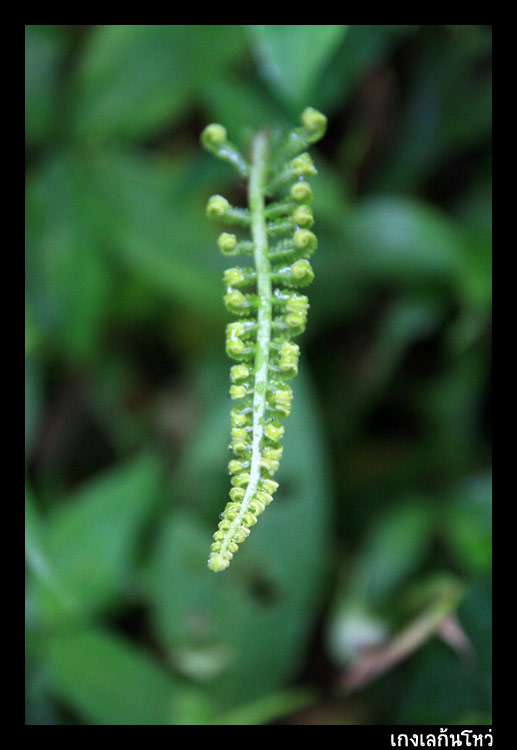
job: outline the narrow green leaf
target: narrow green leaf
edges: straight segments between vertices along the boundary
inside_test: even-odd
[[[346,25],[253,25],[247,27],[250,33],[258,63],[259,69],[276,93],[288,99],[295,110],[314,102],[309,101],[323,66],[337,48],[348,28]]]
[[[71,633],[66,632],[50,637],[44,650],[44,659],[53,691],[61,698],[65,705],[77,712],[81,718],[94,725],[167,725],[173,723],[173,699],[178,688],[171,676],[146,653],[120,638],[99,628]]]
[[[161,474],[160,468],[154,459],[143,456],[92,481],[57,509],[48,520],[44,539],[50,562],[66,589],[70,599],[63,601],[43,587],[37,588],[38,600],[45,616],[52,618],[61,616],[69,610],[79,616],[96,611],[115,602],[134,571],[143,523],[153,508],[156,500]]]

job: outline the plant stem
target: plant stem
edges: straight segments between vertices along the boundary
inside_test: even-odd
[[[258,325],[254,371],[253,426],[250,468],[250,480],[240,504],[239,512],[227,532],[221,548],[221,554],[225,553],[241,523],[250,501],[257,491],[260,478],[260,463],[265,424],[264,419],[266,407],[269,359],[272,322],[272,288],[265,214],[265,183],[268,149],[268,141],[266,133],[260,131],[253,140],[251,152],[252,157],[248,193],[248,200],[251,218],[251,230],[254,258],[257,275],[257,292],[259,300],[258,315]]]
[[[266,230],[264,196],[267,147],[268,147],[266,133],[258,133],[252,145],[252,168],[249,185],[249,206],[251,214],[251,229],[254,248],[254,257],[257,276],[257,291],[259,299],[257,345],[255,360],[255,377],[253,411],[253,436],[250,474],[251,478],[250,485],[255,484],[255,492],[260,473],[259,465],[261,444],[264,428],[264,416],[266,404],[272,317],[272,292],[270,263],[268,256],[268,244]]]

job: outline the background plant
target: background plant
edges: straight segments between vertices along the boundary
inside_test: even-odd
[[[444,723],[490,721],[490,601],[491,31],[484,26],[28,26],[26,30],[26,161],[27,165],[26,368],[27,718],[29,724]],[[221,302],[221,277],[226,264],[214,248],[213,227],[199,215],[209,195],[219,193],[241,206],[245,186],[199,148],[199,134],[208,121],[223,122],[241,147],[266,122],[292,127],[307,104],[328,114],[328,135],[315,149],[314,205],[319,244],[295,403],[286,432],[277,498],[224,577],[206,571],[206,543],[228,488],[224,472],[228,424],[228,370],[222,331],[230,318]],[[373,647],[374,667],[366,669],[364,645]],[[393,660],[400,643],[406,659]]]

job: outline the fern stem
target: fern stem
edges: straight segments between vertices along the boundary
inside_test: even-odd
[[[224,557],[237,529],[241,526],[243,517],[248,508],[248,504],[257,491],[260,478],[260,467],[261,451],[264,434],[264,418],[267,400],[268,375],[272,322],[272,288],[265,214],[265,180],[267,168],[268,144],[267,135],[263,132],[259,132],[252,143],[251,154],[252,158],[250,176],[248,187],[248,200],[251,218],[251,230],[254,258],[257,275],[258,308],[256,349],[254,369],[253,426],[250,468],[250,479],[244,495],[240,503],[239,511],[225,535],[221,548],[221,553]]]
[[[255,361],[255,375],[253,409],[253,436],[249,486],[243,501],[247,503],[256,491],[260,473],[259,463],[261,456],[261,445],[264,432],[264,416],[266,404],[272,319],[272,297],[271,270],[268,255],[268,244],[266,228],[264,194],[268,144],[265,133],[259,132],[252,143],[252,162],[249,186],[249,206],[251,214],[251,229],[254,248],[254,257],[257,274],[257,290],[259,299],[258,318],[257,345]]]

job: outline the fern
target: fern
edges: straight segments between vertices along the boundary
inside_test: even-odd
[[[311,208],[312,190],[306,178],[317,173],[312,160],[305,149],[325,135],[326,117],[313,108],[308,108],[301,114],[301,126],[292,130],[282,139],[264,130],[257,133],[251,143],[249,163],[227,138],[226,128],[219,124],[211,124],[204,129],[200,141],[209,152],[231,164],[248,183],[248,208],[233,207],[222,195],[211,196],[207,205],[207,216],[241,233],[223,232],[218,239],[219,250],[226,256],[251,256],[248,265],[229,268],[224,275],[226,308],[238,318],[228,325],[226,333],[226,352],[236,363],[231,369],[230,397],[237,402],[231,412],[231,446],[233,457],[228,466],[231,479],[230,499],[224,510],[212,545],[207,567],[217,572],[227,569],[240,543],[244,542],[258,517],[271,502],[279,484],[272,478],[278,469],[282,453],[281,441],[285,430],[280,421],[290,414],[293,394],[288,382],[298,371],[299,346],[291,340],[304,331],[309,307],[308,298],[297,290],[310,284],[314,277],[309,258],[317,248],[317,239],[312,230],[314,220]]]

